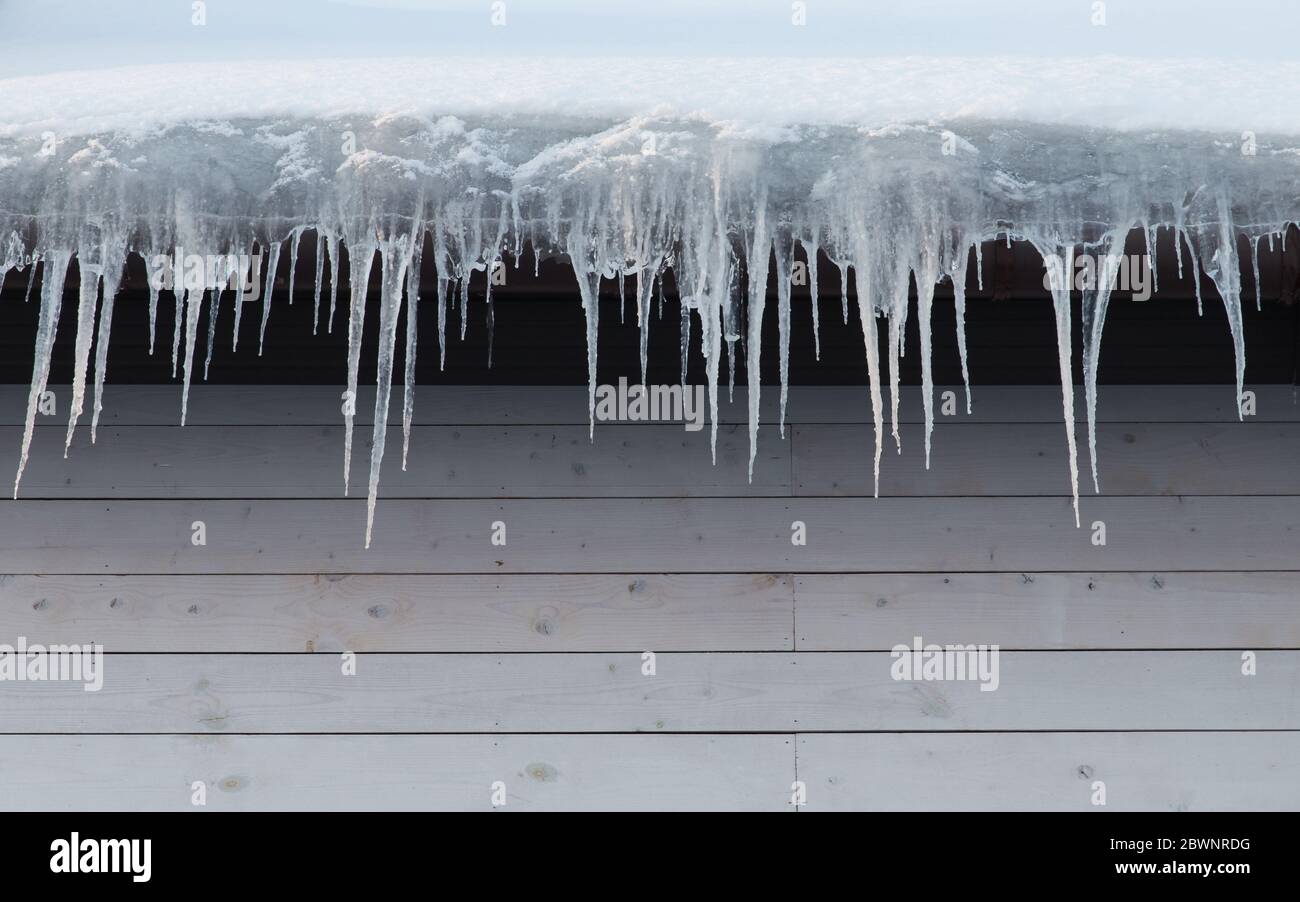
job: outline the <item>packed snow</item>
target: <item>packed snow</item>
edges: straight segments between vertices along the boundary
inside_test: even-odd
[[[758,440],[760,325],[774,276],[783,429],[791,326],[791,272],[797,249],[814,266],[820,251],[837,267],[846,302],[855,286],[874,425],[877,484],[887,418],[898,450],[898,385],[910,283],[917,285],[927,463],[933,426],[930,317],[935,285],[950,279],[956,298],[963,375],[966,276],[987,241],[1027,240],[1047,259],[1097,255],[1103,277],[1082,295],[1084,392],[1091,473],[1099,491],[1094,435],[1099,347],[1118,260],[1130,231],[1140,229],[1153,255],[1157,230],[1173,230],[1181,265],[1206,274],[1219,290],[1235,349],[1238,398],[1244,373],[1242,265],[1265,242],[1281,241],[1300,209],[1300,67],[1284,62],[1268,70],[1269,93],[1258,89],[1256,74],[1192,60],[924,58],[859,60],[731,59],[586,60],[404,60],[136,67],[0,79],[0,272],[42,270],[35,363],[14,495],[19,489],[40,396],[45,389],[69,264],[77,258],[75,370],[69,446],[92,384],[91,440],[103,402],[114,298],[128,253],[147,262],[196,254],[208,263],[176,273],[173,372],[181,382],[181,421],[200,355],[201,307],[234,302],[237,330],[243,302],[285,253],[295,262],[305,233],[316,236],[315,304],[347,308],[347,389],[355,398],[363,333],[376,328],[380,337],[366,535],[370,542],[401,319],[412,324],[423,287],[444,349],[447,304],[468,305],[471,274],[518,263],[524,247],[572,262],[587,323],[590,399],[595,397],[598,296],[602,279],[633,277],[644,367],[650,311],[670,269],[682,302],[682,356],[703,353],[714,440],[720,387],[742,360],[749,383],[751,469]],[[1071,371],[1069,266],[1047,270],[1052,287],[1076,525],[1079,488]],[[404,466],[414,402],[414,329],[405,329]],[[379,322],[366,322],[365,293],[373,266],[380,274]],[[354,411],[345,410],[344,492],[350,470]],[[435,285],[420,286],[420,259],[432,252]],[[279,299],[259,293],[262,331]],[[253,248],[268,250],[265,269],[252,272]],[[151,318],[161,298],[151,271]],[[337,276],[343,245],[350,270]]]

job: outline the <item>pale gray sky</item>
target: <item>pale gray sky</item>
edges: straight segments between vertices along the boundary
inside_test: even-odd
[[[0,76],[134,63],[261,58],[352,57],[386,54],[794,56],[965,55],[1077,56],[1103,53],[1151,57],[1225,58],[1247,65],[1266,59],[1296,59],[1295,37],[1300,31],[1300,2],[1289,0],[1105,0],[1105,27],[1093,26],[1094,0],[806,0],[806,27],[791,26],[792,0],[505,0],[506,27],[492,27],[493,0],[206,0],[206,27],[192,26],[192,0],[0,0]],[[1267,70],[1261,69],[1261,85],[1267,86]]]

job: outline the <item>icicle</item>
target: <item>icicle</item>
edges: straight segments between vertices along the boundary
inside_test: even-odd
[[[649,302],[649,292],[653,290],[653,274],[648,280],[644,271],[637,275],[637,290],[638,344],[641,384],[648,385],[647,375],[648,363],[648,346],[650,315],[649,309],[644,309]]]
[[[760,413],[761,377],[761,350],[762,322],[766,299],[768,269],[772,243],[767,229],[766,192],[762,191],[756,202],[752,242],[749,255],[746,363],[750,445],[749,452],[748,477],[751,482],[756,455]]]
[[[460,276],[458,286],[459,314],[459,338],[463,342],[467,334],[468,308],[470,289],[471,270],[462,257],[460,264]]]
[[[444,372],[447,353],[446,338],[446,325],[449,289],[450,289],[450,265],[443,240],[441,227],[436,222],[433,227],[435,280],[437,315],[437,327],[439,343],[439,369]]]
[[[322,283],[324,268],[324,249],[325,245],[322,231],[318,225],[316,230],[315,261],[314,294],[313,322],[312,329],[314,337],[318,332],[322,295]]]
[[[410,233],[386,239],[381,245],[381,296],[376,388],[367,502],[367,518],[365,547],[370,548],[380,472],[388,428],[388,411],[391,392],[396,342],[397,325],[402,305],[404,282],[412,259],[414,240]]]
[[[736,367],[735,339],[728,339],[726,343],[728,367],[728,403],[734,403],[734,394]]]
[[[247,299],[247,290],[256,287],[260,289],[261,285],[261,259],[263,255],[263,250],[259,245],[259,253],[250,257],[248,272],[244,270],[243,261],[239,265],[240,271],[236,283],[236,292],[234,308],[234,319],[232,327],[232,353],[237,350],[243,308]]]
[[[970,252],[969,246],[964,241],[958,241],[952,267],[951,278],[954,292],[955,324],[961,372],[965,395],[967,416],[972,413],[971,389],[968,367],[966,324],[966,281]]]
[[[656,277],[659,273],[663,258],[662,255],[656,255],[636,276],[637,323],[639,328],[639,354],[642,385],[647,385],[648,353],[648,341],[651,316],[650,305]],[[662,298],[662,278],[659,278],[661,295]]]
[[[779,364],[780,398],[779,411],[779,435],[783,440],[788,390],[788,372],[791,325],[791,279],[792,239],[782,231],[774,238],[773,247],[777,269]]]
[[[405,305],[405,318],[406,339],[404,363],[403,432],[402,469],[406,472],[413,415],[418,328],[417,324],[424,232],[422,225],[416,229],[408,272],[407,287],[407,301]]]
[[[505,241],[508,222],[506,215],[506,201],[503,200],[498,220],[498,230],[492,248],[492,253],[484,256],[488,262],[485,271],[485,288],[486,324],[488,343],[488,368],[492,368],[495,330],[495,310],[492,300],[492,288],[498,265],[504,270],[504,261],[501,255]]]
[[[155,273],[150,264],[151,254],[146,253],[141,256],[146,262],[146,271],[149,295],[148,308],[149,338],[149,355],[153,355],[155,350],[156,328],[156,322],[160,291],[155,279]]]
[[[188,398],[192,377],[191,372],[196,351],[198,321],[207,292],[204,285],[199,284],[190,288],[186,293],[187,298],[185,328],[185,354],[183,372],[182,407],[180,425],[185,426],[188,407]]]
[[[91,427],[91,443],[95,444],[107,372],[107,357],[109,349],[115,298],[120,284],[122,272],[125,265],[125,246],[119,242],[113,243],[105,242],[100,256],[103,263],[102,294],[98,332],[95,345],[95,385]]]
[[[690,307],[683,298],[680,309],[680,375],[679,380],[683,388],[687,385],[691,323],[691,316]]]
[[[465,341],[468,319],[468,308],[472,270],[464,233],[464,225],[462,221],[456,232],[457,246],[457,274],[459,278],[458,293],[459,317],[459,332],[460,340]]]
[[[1106,237],[1100,246],[1104,251],[1100,264],[1100,272],[1095,274],[1095,286],[1083,290],[1081,305],[1081,321],[1083,369],[1087,418],[1087,432],[1091,473],[1095,492],[1100,493],[1096,444],[1097,385],[1101,340],[1110,297],[1115,284],[1119,266],[1124,260],[1123,254],[1128,225],[1124,225]],[[1068,288],[1068,281],[1073,270],[1069,270],[1066,276]]]
[[[280,241],[273,241],[270,245],[263,300],[262,314],[259,331],[259,344],[258,357],[262,356],[264,344],[265,333],[271,310],[275,282],[277,274],[281,245]]]
[[[734,403],[734,392],[737,361],[737,343],[742,337],[737,325],[740,317],[741,290],[738,267],[733,270],[726,284],[726,297],[723,314],[723,327],[726,344],[728,371],[728,403]],[[723,222],[719,219],[719,230]]]
[[[1179,230],[1186,244],[1191,261],[1191,276],[1193,280],[1198,316],[1203,316],[1203,308],[1201,288],[1200,267],[1199,261],[1189,235],[1185,230]],[[1181,259],[1180,254],[1180,279],[1182,278]]]
[[[205,357],[203,371],[203,380],[207,382],[215,345],[216,329],[222,298],[226,290],[230,288],[230,281],[232,274],[236,278],[243,278],[238,272],[238,256],[226,256],[216,282],[210,288],[212,295],[208,305],[208,322]]]
[[[77,254],[80,279],[76,337],[75,344],[72,395],[69,420],[65,441],[64,459],[67,458],[77,422],[83,411],[85,391],[91,346],[94,336],[98,304],[99,278],[100,265],[92,263],[84,247],[79,247]]]
[[[926,470],[930,467],[932,435],[934,425],[932,355],[932,316],[933,298],[939,270],[937,249],[932,235],[927,235],[921,251],[921,268],[915,274],[917,285],[918,309],[918,321],[921,351],[922,397],[925,426],[924,445]]]
[[[34,255],[29,267],[28,278],[24,296],[24,304],[29,303],[36,277],[36,271],[38,262]]]
[[[485,301],[485,324],[487,336],[487,367],[490,371],[493,365],[494,342],[495,332],[495,313],[490,298],[490,291],[491,277],[489,272],[488,281],[488,288],[489,296]]]
[[[1232,213],[1225,189],[1220,189],[1216,195],[1217,215],[1216,231],[1209,236],[1209,241],[1202,237],[1202,248],[1208,244],[1216,245],[1207,271],[1220,293],[1227,317],[1234,348],[1236,395],[1236,405],[1239,421],[1242,417],[1241,403],[1244,387],[1244,373],[1246,356],[1241,295],[1240,263],[1236,243],[1236,233],[1232,220]]]
[[[840,272],[841,293],[843,324],[848,325],[848,279],[847,262],[842,262],[838,264]]]
[[[219,315],[220,301],[224,293],[224,289],[214,289],[212,299],[209,304],[209,315],[205,356],[203,371],[203,378],[205,382],[208,380],[210,367],[214,351],[216,335],[216,326]]]
[[[341,290],[338,277],[339,269],[339,240],[333,233],[327,233],[326,240],[329,258],[330,291],[327,326],[327,333],[331,335],[335,313],[337,299]]]
[[[14,498],[17,498],[19,486],[28,457],[38,408],[45,392],[50,369],[51,355],[61,310],[63,290],[69,258],[69,252],[57,249],[42,255],[42,290],[37,332],[34,349],[33,372],[29,395],[22,446],[14,486]]]
[[[1074,272],[1074,249],[1072,245],[1056,258],[1065,262],[1062,269],[1058,263],[1048,264],[1047,269],[1053,301],[1057,335],[1059,370],[1062,383],[1063,417],[1066,430],[1073,507],[1077,529],[1080,525],[1077,454],[1075,433],[1072,356],[1070,286],[1071,277]]]
[[[1262,301],[1259,260],[1259,235],[1250,240],[1251,249],[1253,280],[1257,310],[1262,310]]]
[[[814,229],[813,237],[811,243],[803,245],[807,262],[807,267],[813,330],[815,360],[820,361],[819,295],[818,276],[818,230]]]
[[[1144,222],[1143,227],[1149,268],[1152,280],[1152,293],[1158,293],[1158,272],[1156,252],[1158,234],[1155,226],[1148,222]]]
[[[440,273],[436,277],[435,283],[437,304],[437,321],[439,341],[439,371],[445,371],[446,353],[446,321],[449,302],[449,295],[451,284],[450,280],[442,277]]]
[[[890,374],[891,396],[890,400],[891,422],[891,434],[894,439],[897,453],[901,454],[901,438],[898,426],[900,397],[901,393],[901,363],[903,348],[903,318],[899,300],[896,294],[891,306],[888,321],[888,352],[890,360]],[[902,294],[901,306],[905,307],[907,303],[907,292],[905,287]]]
[[[879,355],[879,341],[875,305],[867,282],[863,277],[863,268],[869,258],[869,252],[865,244],[860,242],[856,256],[858,261],[855,268],[858,308],[868,370],[869,390],[872,408],[874,433],[873,492],[874,497],[879,497],[879,481],[883,444],[883,401]]]
[[[178,247],[176,258],[176,266],[179,272],[174,273],[173,291],[175,307],[175,315],[172,348],[173,365],[172,370],[172,377],[176,378],[179,373],[179,353],[184,321],[183,315],[185,296],[189,288],[183,285],[184,273],[183,255]]]
[[[296,229],[291,231],[289,238],[290,252],[290,266],[288,290],[288,304],[292,307],[294,300],[298,253],[303,231],[302,229]]]
[[[373,228],[359,241],[349,243],[350,283],[350,297],[348,334],[347,382],[344,407],[345,423],[344,476],[344,495],[348,494],[349,487],[353,428],[356,407],[358,378],[368,285],[376,247]]]
[[[594,442],[595,401],[597,370],[597,345],[599,318],[599,294],[600,272],[588,263],[582,237],[575,223],[571,228],[568,239],[568,251],[579,286],[580,295],[586,322],[589,412],[589,439]]]

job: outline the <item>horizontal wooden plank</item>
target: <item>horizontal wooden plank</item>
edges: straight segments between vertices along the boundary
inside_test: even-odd
[[[1216,424],[1100,424],[1096,434],[1100,487],[1107,496],[1145,495],[1300,494],[1300,424],[1252,422]],[[1066,434],[1061,424],[939,424],[933,431],[930,469],[925,467],[923,426],[901,428],[902,454],[896,453],[888,434],[880,472],[881,496],[1070,495]],[[874,438],[870,426],[804,425],[793,428],[795,494],[871,496],[874,490],[873,461]],[[1079,430],[1083,491],[1093,492],[1087,464],[1086,432]]]
[[[773,574],[705,575],[622,574],[565,576],[404,576],[400,575],[166,576],[0,576],[0,636],[38,636],[47,643],[92,641],[118,652],[396,652],[497,652],[645,650],[718,651],[793,650],[793,579]]]
[[[680,424],[643,427],[613,425],[599,429],[592,443],[586,426],[526,427],[462,426],[413,427],[407,471],[401,469],[401,428],[389,429],[380,485],[385,497],[745,496],[790,494],[789,441],[767,435],[755,460],[752,483],[748,476],[749,439],[745,426],[726,426],[719,430],[716,465],[712,463],[708,431],[686,432]],[[101,431],[93,447],[85,430],[65,460],[63,430],[38,430],[20,490],[23,498],[248,498],[343,498],[344,427],[336,426],[189,427],[115,427]],[[354,493],[366,491],[370,462],[368,427],[356,433],[350,480]],[[20,428],[0,428],[0,445],[20,446]]]
[[[1110,570],[1300,570],[1300,497],[1263,497],[1087,498],[1082,502],[1083,529],[1076,529],[1068,500],[1047,498],[1001,499],[523,499],[490,501],[381,499],[371,549],[364,549],[364,500],[254,501],[0,501],[0,573],[228,573],[763,572],[994,572]],[[792,523],[806,524],[807,545],[792,545]],[[1093,545],[1092,522],[1105,522],[1107,545]],[[495,522],[506,524],[506,546],[491,544]],[[205,524],[207,545],[194,546],[194,523]]]
[[[493,782],[504,783],[506,804],[498,811],[603,810],[795,810],[789,803],[794,761],[792,735],[669,736],[588,735],[584,736],[181,736],[53,736],[0,738],[0,809],[8,811],[125,811],[192,810],[193,782],[206,784],[206,811],[339,810],[492,811]]]
[[[797,495],[871,496],[873,432],[866,426],[813,424],[792,427],[793,443],[770,433],[760,442],[752,483],[748,478],[748,434],[743,426],[723,426],[719,432],[717,464],[711,464],[708,432],[687,432],[679,425],[603,426],[592,443],[585,426],[416,426],[407,471],[400,468],[401,432],[390,428],[381,485],[385,497],[747,496],[791,494],[791,447]],[[342,496],[343,426],[115,427],[103,430],[93,447],[83,429],[68,458],[63,458],[63,430],[38,430],[21,488],[23,498],[334,498]],[[1103,490],[1106,496],[1180,494],[1300,494],[1300,423],[1234,423],[1226,424],[1101,424],[1098,447]],[[940,424],[934,432],[931,469],[925,470],[923,427],[902,426],[903,453],[883,455],[880,491],[884,496],[1069,495],[1065,436],[1059,424]],[[369,431],[360,430],[352,462],[351,484],[363,489],[369,476]],[[0,445],[21,443],[19,427],[0,427]]]
[[[1134,733],[931,734],[831,734],[798,736],[798,772],[807,789],[806,811],[909,810],[968,811],[1118,810],[1123,811],[1293,811],[1300,807],[1300,732],[1248,733]],[[1097,780],[1105,784],[1105,808],[1092,804]]]
[[[586,385],[417,385],[414,416],[417,423],[439,425],[587,424],[588,418]],[[191,387],[187,422],[193,425],[327,425],[341,422],[341,385],[195,385]],[[1097,412],[1099,422],[1226,422],[1238,420],[1232,385],[1102,385]],[[960,422],[1060,422],[1062,416],[1061,389],[1051,385],[974,385],[972,415],[966,415],[962,386],[935,386],[936,416],[945,391],[954,392]],[[177,425],[180,419],[181,386],[109,384],[105,389],[101,425]],[[871,423],[870,397],[865,386],[823,386],[791,385],[786,418],[789,423]],[[1300,423],[1300,402],[1290,385],[1247,385],[1256,395],[1256,420]],[[23,385],[0,385],[0,425],[21,425],[25,419],[29,387]],[[719,391],[719,422],[746,423],[748,418],[747,388],[738,384],[729,403],[725,383]],[[920,386],[904,386],[900,393],[900,422],[923,422]],[[40,417],[41,424],[65,424],[72,391],[68,385],[51,385],[57,401],[56,416]],[[779,387],[765,385],[761,395],[762,423],[775,423],[778,415]],[[371,422],[374,408],[374,386],[360,386],[357,397],[357,423]],[[400,388],[389,411],[389,423],[401,424]],[[1081,387],[1076,387],[1076,420],[1086,419]]]
[[[485,655],[359,655],[355,675],[345,675],[340,655],[107,655],[102,689],[90,693],[78,682],[0,682],[0,733],[572,732],[695,732],[1051,730],[1225,730],[1300,729],[1300,651],[1262,651],[1257,654],[1257,675],[1242,675],[1242,655],[1234,651],[1001,652],[996,691],[983,691],[978,681],[894,681],[890,653],[830,653],[658,654],[653,675],[645,675],[641,653]]]
[[[795,577],[797,648],[808,651],[889,649],[918,635],[937,643],[997,644],[1006,649],[1241,648],[1300,648],[1300,573],[1204,572],[1081,573],[810,575]]]
[[[417,575],[256,575],[0,576],[0,636],[39,636],[45,642],[97,641],[118,652],[294,652],[298,651],[441,652],[594,651],[652,649],[664,651],[793,651],[792,628],[796,621],[799,651],[884,650],[917,634],[937,642],[996,643],[1007,649],[1241,648],[1300,648],[1300,616],[1294,572],[1099,573],[734,575],[668,574],[441,576]]]

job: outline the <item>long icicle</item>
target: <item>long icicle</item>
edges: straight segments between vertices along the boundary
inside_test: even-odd
[[[348,330],[347,383],[344,401],[345,433],[344,462],[344,495],[349,493],[353,430],[356,408],[361,346],[364,326],[369,279],[376,247],[375,231],[371,228],[361,240],[350,244],[348,248],[350,268],[350,300]]]
[[[786,232],[780,229],[774,238],[773,244],[776,267],[778,307],[778,344],[780,395],[779,404],[779,435],[783,440],[788,396],[788,376],[791,327],[791,276],[793,252],[793,238]]]
[[[766,195],[764,190],[756,200],[753,235],[749,253],[747,335],[745,351],[746,363],[749,434],[748,478],[752,482],[754,462],[756,458],[760,408],[761,384],[761,346],[762,324],[766,298],[769,261],[772,252],[771,241],[767,226]]]
[[[94,336],[98,308],[99,276],[101,265],[90,260],[90,255],[84,247],[79,247],[77,254],[79,275],[79,293],[76,337],[75,344],[72,394],[69,419],[65,441],[64,459],[68,457],[77,422],[83,411],[91,347]]]
[[[405,306],[405,320],[406,338],[404,360],[403,428],[402,470],[406,471],[413,418],[418,328],[418,310],[424,238],[424,230],[422,226],[416,229],[407,280],[407,300]]]
[[[262,315],[259,330],[258,357],[262,356],[264,345],[265,334],[271,310],[281,248],[281,242],[277,240],[270,243],[263,299]]]
[[[14,499],[18,496],[19,485],[27,462],[38,409],[42,402],[48,379],[52,352],[61,310],[64,284],[69,261],[69,252],[57,249],[42,254],[42,287],[32,373],[21,451],[14,486]]]
[[[865,246],[859,246],[858,267],[854,269],[857,282],[857,301],[868,371],[869,389],[872,410],[874,435],[873,496],[879,498],[879,482],[883,445],[883,400],[880,368],[878,327],[875,307],[867,280],[863,278],[863,268],[868,257]]]
[[[1057,336],[1059,369],[1062,387],[1063,415],[1067,438],[1072,499],[1076,528],[1080,526],[1077,452],[1075,432],[1074,403],[1074,389],[1073,385],[1070,286],[1074,269],[1074,249],[1072,245],[1069,249],[1062,248],[1062,255],[1056,258],[1064,263],[1063,267],[1057,264],[1047,266],[1053,302]]]
[[[595,266],[588,263],[582,236],[577,228],[572,228],[569,234],[568,251],[577,280],[586,322],[587,348],[589,417],[589,439],[594,442],[595,403],[597,368],[597,348],[599,317],[599,294],[600,272]]]
[[[103,262],[102,300],[95,349],[95,382],[91,424],[91,444],[96,443],[98,419],[103,408],[103,395],[107,374],[107,361],[116,296],[125,264],[125,244],[105,242],[101,255]]]
[[[322,285],[324,269],[324,253],[325,245],[323,233],[318,225],[316,232],[314,269],[314,301],[312,325],[312,333],[314,337],[318,332],[322,295]]]
[[[1095,492],[1100,494],[1096,441],[1097,386],[1101,341],[1111,293],[1114,287],[1121,257],[1114,252],[1117,244],[1121,255],[1127,229],[1125,228],[1108,235],[1102,245],[1105,252],[1102,258],[1095,288],[1085,290],[1082,295],[1081,309],[1085,398],[1090,466]]]
[[[406,273],[411,263],[414,240],[411,232],[393,236],[390,231],[390,236],[381,242],[381,295],[375,404],[372,431],[372,444],[368,486],[365,547],[370,548],[380,472],[388,428],[388,415],[395,356],[397,327],[401,311]]]

